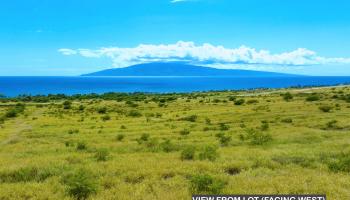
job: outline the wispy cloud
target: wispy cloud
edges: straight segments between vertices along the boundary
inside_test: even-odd
[[[126,67],[135,64],[150,62],[168,62],[177,61],[219,68],[235,68],[245,66],[249,67],[254,66],[273,66],[277,67],[290,66],[320,65],[327,64],[350,64],[350,58],[331,58],[318,56],[316,52],[303,48],[299,48],[293,51],[276,54],[274,54],[266,50],[257,50],[253,48],[242,46],[238,48],[226,48],[223,46],[217,46],[207,43],[201,45],[197,45],[192,42],[186,42],[180,41],[174,44],[162,44],[158,45],[148,44],[140,44],[138,47],[130,48],[110,47],[93,50],[94,49],[59,49],[58,51],[64,55],[78,55],[89,58],[110,58],[113,62],[113,67]]]
[[[171,0],[170,3],[174,3],[187,2],[191,0]]]

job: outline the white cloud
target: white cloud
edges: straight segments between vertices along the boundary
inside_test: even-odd
[[[77,51],[70,49],[66,49],[65,48],[57,50],[64,55],[74,55],[78,53]]]
[[[171,0],[170,3],[177,3],[189,1],[190,0]]]
[[[237,68],[237,66],[256,66],[260,65],[283,66],[296,66],[311,65],[334,64],[350,64],[350,58],[330,58],[318,56],[316,52],[304,48],[300,48],[290,52],[286,52],[278,54],[273,54],[266,50],[256,50],[256,49],[244,46],[232,49],[221,46],[216,46],[206,43],[198,45],[192,42],[186,42],[180,41],[174,44],[162,44],[158,45],[146,44],[141,44],[134,48],[106,47],[95,50],[87,49],[59,49],[58,51],[65,55],[78,55],[89,58],[100,58],[104,57],[109,58],[113,61],[113,67],[126,67],[135,64],[150,62],[167,62],[176,61],[187,62],[198,65],[209,66],[220,68]]]

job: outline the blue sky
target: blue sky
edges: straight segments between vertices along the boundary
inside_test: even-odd
[[[350,2],[346,0],[210,0],[185,0],[175,2],[171,0],[98,0],[12,0],[0,2],[0,76],[17,75],[76,75],[114,67],[124,67],[131,64],[154,61],[184,61],[215,67],[265,70],[292,73],[318,75],[350,75]]]

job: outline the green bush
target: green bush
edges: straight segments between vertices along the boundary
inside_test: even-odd
[[[100,118],[104,121],[107,121],[111,119],[112,118],[108,115],[105,115]]]
[[[235,101],[236,99],[236,97],[235,96],[231,96],[227,99],[230,101]]]
[[[326,129],[338,129],[339,127],[337,125],[338,121],[336,120],[332,120],[326,123]]]
[[[293,95],[289,92],[287,92],[282,95],[284,100],[287,101],[289,101],[293,99]]]
[[[218,139],[222,147],[223,146],[228,146],[232,139],[232,137],[230,136],[228,136],[223,133],[220,133],[216,134],[216,136]]]
[[[118,134],[116,138],[118,142],[119,141],[122,141],[125,137],[125,135],[123,134]]]
[[[208,118],[205,118],[205,121],[208,126],[209,124],[210,126],[211,122],[210,118],[206,117]]]
[[[350,154],[348,153],[342,153],[338,155],[337,155],[335,160],[330,161],[328,164],[329,171],[330,170],[334,172],[345,172],[349,173],[350,171]]]
[[[230,129],[230,126],[229,126],[224,123],[220,123],[219,125],[219,129],[222,131],[226,131]]]
[[[259,101],[255,99],[251,99],[246,102],[248,104],[255,104],[259,103]]]
[[[132,110],[128,112],[127,116],[132,117],[141,117],[142,115],[139,111],[135,110]]]
[[[144,141],[148,141],[148,140],[150,137],[150,135],[146,133],[145,133],[141,135],[140,139]]]
[[[239,100],[235,100],[234,103],[236,105],[242,105],[246,102],[245,101],[244,99],[237,99]]]
[[[240,167],[234,166],[230,166],[225,168],[225,172],[230,175],[236,175],[240,173],[242,169]]]
[[[306,101],[319,101],[320,99],[320,97],[318,95],[314,94],[309,96],[306,98]]]
[[[63,108],[66,109],[71,109],[72,102],[67,100],[63,102]]]
[[[180,131],[180,135],[184,135],[183,136],[191,134],[190,133],[190,131],[186,129],[184,129]]]
[[[286,123],[292,123],[293,121],[293,119],[291,118],[285,118],[281,120],[281,122]]]
[[[332,110],[332,106],[325,105],[321,105],[320,107],[319,105],[319,109],[324,112],[330,112]]]
[[[273,140],[271,135],[267,133],[265,134],[257,130],[253,129],[247,129],[245,135],[240,134],[240,139],[243,141],[248,141],[250,144],[255,145],[262,145],[267,143]]]
[[[191,116],[184,117],[179,120],[182,120],[183,121],[196,122],[196,121],[198,117],[197,115],[189,115]]]
[[[17,117],[17,111],[13,109],[9,110],[4,114],[6,115],[3,115],[7,118],[13,118]]]
[[[195,156],[195,147],[191,146],[190,146],[186,147],[186,148],[182,150],[181,155],[181,159],[184,160],[194,160]]]
[[[18,116],[19,114],[23,113],[25,109],[25,105],[23,104],[17,103],[19,104],[14,105],[16,106],[6,111],[4,115],[5,118],[14,118]]]
[[[269,123],[266,121],[261,121],[261,124],[260,129],[263,131],[267,131],[269,128]]]
[[[107,161],[108,159],[109,153],[108,149],[100,149],[95,152],[95,157],[97,160],[98,161]]]
[[[191,183],[190,189],[192,193],[197,194],[220,194],[225,186],[226,184],[223,180],[215,178],[207,174],[199,174],[191,177],[190,181]]]
[[[79,133],[79,129],[70,129],[68,132],[68,134],[74,134]]]
[[[78,142],[76,149],[80,151],[82,150],[86,150],[87,148],[87,146],[85,142]]]
[[[70,173],[64,176],[62,181],[66,186],[66,187],[68,194],[78,200],[84,200],[86,199],[97,192],[98,186],[95,177],[92,176],[90,171],[86,171],[86,170],[81,169],[71,173]]]
[[[79,105],[78,110],[80,111],[84,111],[85,110],[85,106],[83,105]]]
[[[172,141],[168,139],[159,144],[161,150],[168,153],[169,152],[175,151],[177,149],[175,145],[171,142]]]
[[[207,146],[203,148],[199,154],[199,158],[200,160],[204,160],[215,161],[219,156],[218,151],[217,153],[217,148],[212,146]]]
[[[160,146],[159,142],[157,138],[152,138],[147,141],[145,142],[144,143],[147,149],[151,151],[152,152],[158,152],[160,150]]]
[[[141,144],[148,141],[150,137],[150,135],[146,133],[145,133],[141,135],[140,138],[137,139],[137,141],[140,145]]]
[[[97,112],[100,114],[106,114],[107,112],[107,108],[105,107],[99,107],[98,109],[97,107]]]

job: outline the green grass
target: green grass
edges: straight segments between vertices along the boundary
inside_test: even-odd
[[[107,94],[100,96],[66,97],[3,99],[0,108],[0,199],[175,199],[190,199],[192,193],[211,194],[215,193],[228,194],[327,194],[328,198],[337,200],[350,199],[350,112],[350,87],[334,87],[330,88],[211,92],[203,93],[157,95],[153,94]]]

